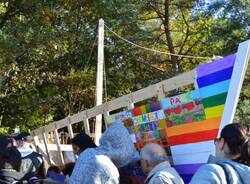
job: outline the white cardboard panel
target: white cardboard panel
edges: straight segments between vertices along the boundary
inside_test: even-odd
[[[215,152],[215,148],[214,141],[206,141],[204,142],[194,143],[179,145],[175,146],[171,146],[171,151],[173,155],[184,154],[196,153],[201,152],[207,152],[207,151],[211,152]]]
[[[174,165],[191,164],[206,163],[209,157],[209,155],[213,154],[213,152],[209,152],[208,150],[208,152],[192,153],[187,154],[173,155],[173,161]]]
[[[218,136],[219,136],[221,131],[224,126],[233,122],[234,115],[236,110],[237,104],[239,97],[244,78],[247,67],[248,62],[250,55],[250,40],[247,40],[247,41],[240,43],[238,49],[235,62],[230,84],[227,97],[223,114],[220,127]]]

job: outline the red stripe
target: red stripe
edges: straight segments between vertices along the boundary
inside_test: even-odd
[[[217,137],[218,131],[218,129],[212,129],[214,130],[210,130],[199,132],[187,134],[183,134],[181,135],[168,137],[169,145],[172,146],[181,144],[185,144],[199,142],[213,140]]]

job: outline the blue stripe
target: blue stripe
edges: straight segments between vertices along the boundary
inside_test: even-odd
[[[205,98],[217,95],[223,93],[227,92],[229,88],[230,80],[226,80],[218,83],[216,83],[212,85],[201,88],[200,89],[200,93],[202,98]]]
[[[196,100],[201,98],[201,95],[199,90],[197,89],[198,90],[193,90],[192,93],[193,99]]]
[[[230,79],[232,74],[233,68],[234,67],[229,67],[231,68],[227,68],[223,70],[218,71],[213,73],[197,79],[197,81],[199,88],[203,87],[216,83],[226,80]]]

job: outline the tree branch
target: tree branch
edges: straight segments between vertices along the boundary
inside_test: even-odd
[[[186,30],[185,37],[183,41],[181,46],[180,47],[178,54],[181,54],[187,40],[189,36],[189,28],[190,28],[188,23],[186,19],[182,10],[180,9],[182,17],[186,26]]]

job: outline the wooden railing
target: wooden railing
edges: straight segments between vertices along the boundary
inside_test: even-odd
[[[103,105],[96,106],[90,109],[82,111],[78,113],[47,125],[43,127],[34,130],[30,133],[34,138],[35,144],[44,155],[47,161],[52,165],[53,161],[50,155],[50,151],[57,149],[60,162],[58,165],[64,164],[64,158],[62,152],[71,150],[71,146],[60,144],[60,141],[58,133],[58,129],[62,128],[67,127],[69,134],[70,138],[73,138],[74,135],[72,127],[72,124],[79,123],[83,123],[86,134],[96,137],[100,137],[99,133],[95,132],[92,134],[90,131],[89,119],[101,114],[105,116],[109,115],[109,112],[113,111],[118,109],[125,108],[129,110],[134,108],[134,104],[151,98],[156,96],[159,101],[165,98],[165,94],[170,91],[192,84],[194,84],[195,78],[195,70],[191,70],[193,71],[186,72],[179,75],[170,79],[165,80],[134,92],[127,95],[123,96],[102,104]],[[48,132],[54,132],[56,144],[52,145],[48,143],[48,137],[47,139]],[[43,143],[39,142],[41,139]]]

